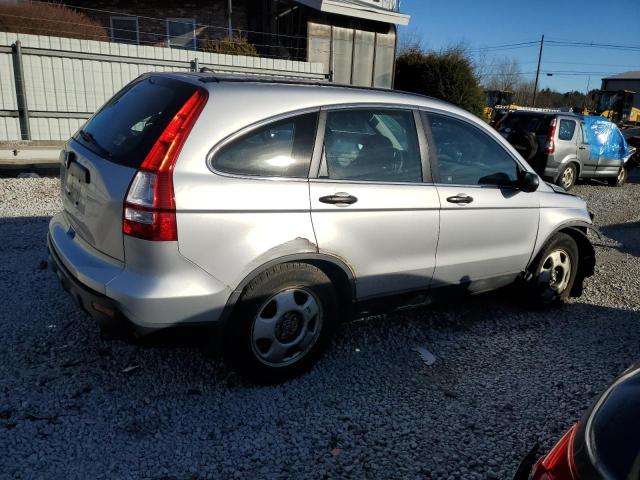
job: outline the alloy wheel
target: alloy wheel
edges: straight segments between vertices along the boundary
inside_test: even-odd
[[[573,167],[569,166],[563,171],[562,176],[562,180],[561,178],[562,187],[566,189],[565,190],[569,188],[573,185],[575,177],[575,173]]]

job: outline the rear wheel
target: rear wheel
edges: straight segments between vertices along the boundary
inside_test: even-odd
[[[567,191],[569,191],[574,185],[576,181],[577,177],[577,169],[575,163],[569,163],[561,172],[556,183]]]
[[[625,184],[628,176],[628,172],[626,168],[622,167],[619,171],[617,176],[609,179],[607,181],[610,186],[621,187]]]
[[[273,267],[250,282],[243,292],[232,316],[224,352],[228,361],[244,375],[258,382],[269,383],[283,381],[303,373],[315,363],[328,343],[337,322],[339,305],[337,293],[329,277],[317,267],[303,263],[288,263]]]
[[[562,304],[569,296],[575,280],[579,261],[579,253],[577,244],[571,236],[563,233],[558,233],[549,240],[534,262],[530,270],[532,276],[528,283],[528,288],[526,293],[527,299],[532,306],[539,307],[544,307]]]

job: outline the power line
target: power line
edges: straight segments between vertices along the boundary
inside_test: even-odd
[[[525,42],[511,43],[504,44],[492,45],[488,45],[484,47],[479,47],[481,48],[485,48],[489,49],[506,47],[510,47],[524,45],[531,45],[539,43],[538,41],[529,41]]]
[[[607,43],[583,42],[559,41],[549,40],[546,42],[553,46],[564,47],[587,48],[597,48],[614,50],[627,51],[635,51],[640,52],[640,46],[632,45],[609,44]]]
[[[585,71],[567,71],[545,70],[541,70],[540,74],[556,76],[574,75],[579,76],[612,75],[618,72],[607,72]],[[529,71],[527,72],[520,72],[498,73],[490,73],[484,74],[481,76],[492,76],[503,77],[518,76],[535,75],[537,71]]]
[[[492,47],[483,47],[466,50],[469,52],[472,53],[483,53],[501,51],[514,50],[518,49],[529,48],[537,46],[540,42],[532,42],[534,43],[508,45]]]
[[[613,75],[619,72],[592,72],[586,71],[582,72],[578,71],[544,71],[540,72],[548,75],[557,76],[585,76],[608,75]]]
[[[580,65],[595,66],[608,67],[631,68],[636,68],[640,67],[638,64],[634,65],[607,64],[601,63],[574,62],[560,61],[546,61],[543,63],[548,64],[571,65]],[[522,62],[525,63],[531,63],[529,62]]]

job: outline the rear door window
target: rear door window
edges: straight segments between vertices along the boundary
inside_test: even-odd
[[[393,182],[422,182],[421,158],[413,114],[410,110],[351,109],[331,111],[327,112],[324,149],[328,178],[342,180]]]
[[[243,175],[272,176],[299,178],[306,178],[308,174],[317,123],[318,114],[314,112],[300,115],[273,122],[251,131],[232,141],[220,149],[215,155],[212,164],[215,169],[220,172]]]
[[[178,111],[195,91],[197,86],[177,80],[150,76],[137,80],[126,86],[106,103],[74,136],[76,140],[98,155],[114,163],[135,168],[139,167],[155,142]]]
[[[558,136],[559,140],[569,141],[573,139],[576,128],[576,122],[572,120],[560,119],[559,131]]]

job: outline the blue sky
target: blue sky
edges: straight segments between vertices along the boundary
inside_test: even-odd
[[[601,43],[639,47],[635,49],[611,49],[545,44],[541,71],[555,72],[552,77],[541,74],[541,88],[547,87],[561,91],[575,90],[584,91],[590,75],[590,88],[600,88],[601,78],[612,74],[630,70],[640,70],[640,0],[586,0],[578,1],[558,0],[554,1],[544,0],[529,1],[515,0],[401,0],[401,12],[412,15],[409,27],[399,27],[400,35],[420,35],[426,48],[435,50],[460,42],[466,42],[471,50],[491,46],[536,41],[544,34],[545,40]],[[518,59],[522,72],[535,72],[539,45],[530,46],[524,45],[517,48],[493,49],[487,54],[498,58],[513,57]],[[560,75],[560,71],[580,73]],[[526,78],[534,78],[535,74],[528,74]]]

